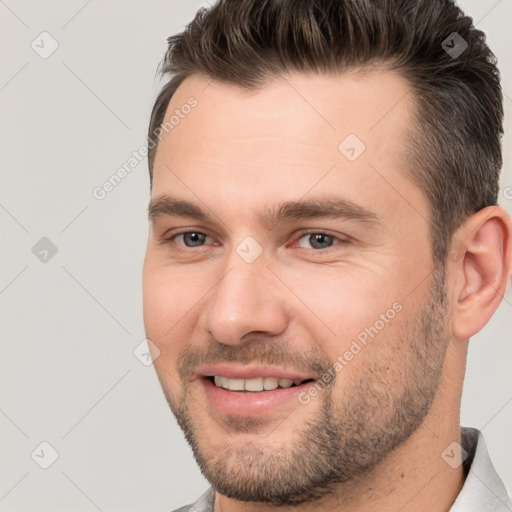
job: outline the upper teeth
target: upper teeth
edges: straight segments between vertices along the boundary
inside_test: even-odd
[[[292,384],[300,384],[302,380],[280,379],[272,377],[245,379],[233,379],[221,376],[214,376],[214,382],[216,386],[233,391],[251,391],[256,392],[266,390],[273,390],[279,387],[288,388],[292,386]]]

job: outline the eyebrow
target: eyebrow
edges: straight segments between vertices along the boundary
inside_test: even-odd
[[[380,224],[378,215],[349,199],[336,196],[322,196],[305,200],[283,202],[269,208],[257,216],[258,220],[262,225],[270,227],[280,222],[325,218],[351,220],[370,228]],[[212,216],[193,203],[167,195],[160,195],[150,200],[148,211],[148,218],[152,222],[163,216],[186,217],[201,221],[213,221]]]

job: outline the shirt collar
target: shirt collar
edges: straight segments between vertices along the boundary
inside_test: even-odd
[[[468,456],[464,463],[464,468],[467,474],[463,487],[449,512],[512,512],[512,503],[503,483],[499,477],[490,459],[485,441],[482,433],[476,429],[464,427],[461,430],[461,440],[463,449],[467,452]]]

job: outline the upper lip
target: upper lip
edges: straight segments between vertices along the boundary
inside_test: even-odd
[[[197,373],[199,377],[223,376],[232,379],[249,379],[261,377],[274,377],[279,379],[302,380],[308,380],[314,378],[310,375],[307,375],[303,373],[292,370],[288,370],[272,366],[252,366],[228,363],[208,366],[204,366],[199,369]]]

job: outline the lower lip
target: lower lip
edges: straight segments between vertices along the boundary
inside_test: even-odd
[[[230,391],[217,386],[207,378],[201,378],[200,380],[204,388],[207,399],[220,414],[232,416],[243,417],[260,416],[270,412],[277,408],[294,400],[299,405],[298,395],[309,387],[314,383],[310,382],[288,388],[277,388],[273,390],[257,392],[243,391]]]

